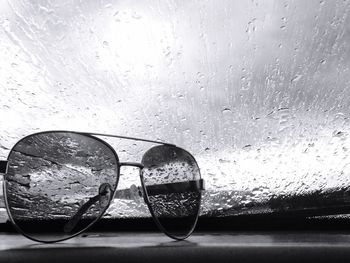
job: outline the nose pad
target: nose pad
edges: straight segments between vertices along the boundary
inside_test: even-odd
[[[107,183],[103,183],[99,188],[99,196],[100,196],[99,200],[99,204],[100,210],[103,210],[109,205],[113,195],[113,191],[111,185]]]

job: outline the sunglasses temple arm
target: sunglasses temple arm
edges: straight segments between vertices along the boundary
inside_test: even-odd
[[[66,223],[64,227],[64,231],[65,233],[69,233],[75,228],[77,224],[85,213],[87,212],[90,207],[100,200],[101,195],[99,194],[91,198],[85,203],[80,207],[76,214]]]
[[[146,188],[148,196],[160,195],[164,194],[175,193],[198,192],[202,190],[205,190],[205,183],[203,179],[198,179],[200,180],[194,180],[182,182],[178,182],[163,184],[148,185]]]
[[[152,185],[147,186],[147,192],[148,196],[152,196],[156,195],[173,193],[196,192],[200,191],[205,189],[204,184],[204,179],[185,182],[180,182],[164,184]],[[71,232],[75,227],[82,217],[88,210],[91,206],[98,202],[103,195],[99,194],[91,198],[80,207],[76,214],[72,217],[64,227],[64,232],[67,233]],[[143,196],[142,188],[131,185],[130,189],[126,189],[116,190],[114,195],[114,199],[135,200]]]
[[[75,228],[77,224],[85,213],[89,210],[89,208],[95,204],[95,203],[100,202],[100,206],[102,201],[103,203],[103,199],[107,197],[110,201],[110,197],[113,192],[112,188],[111,187],[108,183],[104,183],[99,187],[99,191],[98,195],[91,197],[87,202],[83,204],[69,221],[65,224],[64,229],[63,229],[65,233],[69,233]],[[103,208],[100,213],[100,215],[104,212]]]
[[[92,197],[78,209],[78,210],[65,225],[64,228],[64,232],[66,233],[70,233],[76,226],[81,219],[82,217],[89,209],[92,206],[100,200],[101,196],[100,194],[97,195]],[[135,196],[134,191],[133,191],[129,189],[124,189],[122,190],[117,190],[115,194],[115,198],[122,199],[131,200],[135,200]],[[142,192],[141,195],[139,196],[142,196]]]
[[[173,183],[163,184],[152,185],[146,186],[147,195],[150,196],[173,193],[198,192],[205,189],[204,180],[200,179],[201,180],[195,180],[184,182],[177,182]],[[115,193],[114,199],[135,200],[140,197],[143,197],[143,192],[141,187],[137,187],[133,184],[129,189],[125,189],[117,190]]]

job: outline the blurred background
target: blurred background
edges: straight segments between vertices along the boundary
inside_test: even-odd
[[[297,0],[283,1],[277,0],[255,1],[224,0],[220,1],[83,1],[18,0],[0,2],[0,159],[6,159],[11,147],[24,136],[34,132],[57,129],[117,134],[172,142],[190,151],[197,158],[206,186],[203,201],[202,215],[217,216],[250,213],[269,213],[280,209],[283,205],[271,206],[271,200],[317,195],[328,200],[335,192],[348,199],[350,182],[350,120],[350,1]],[[149,145],[112,139],[106,140],[114,146],[122,161],[139,161]],[[109,217],[134,217],[151,216],[134,201],[119,201],[110,208]],[[137,181],[137,173],[133,169],[123,171],[119,187],[128,187]],[[0,200],[0,220],[6,220],[4,205]],[[293,209],[293,205],[288,205],[284,209]]]

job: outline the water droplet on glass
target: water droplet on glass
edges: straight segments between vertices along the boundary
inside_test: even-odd
[[[222,111],[223,114],[228,114],[232,112],[233,111],[229,108],[224,108]]]
[[[294,83],[299,81],[302,77],[302,75],[300,74],[295,75],[291,80],[291,83]]]

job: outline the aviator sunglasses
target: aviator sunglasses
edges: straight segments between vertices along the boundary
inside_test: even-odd
[[[20,233],[32,240],[47,243],[62,241],[78,235],[86,230],[102,217],[114,199],[128,199],[143,198],[158,228],[171,238],[178,240],[186,239],[193,231],[197,222],[201,203],[201,192],[204,188],[204,183],[197,162],[189,152],[172,144],[156,141],[116,135],[67,131],[46,131],[29,135],[18,141],[9,153],[7,160],[0,161],[0,173],[4,174],[3,189],[8,216],[15,227]],[[98,137],[108,137],[153,143],[153,147],[145,152],[140,163],[128,162],[120,162],[116,151],[106,142]],[[141,187],[133,186],[129,189],[118,190],[117,187],[121,169],[124,165],[138,168],[141,183]]]

